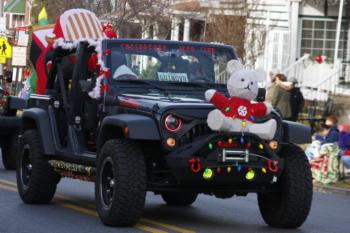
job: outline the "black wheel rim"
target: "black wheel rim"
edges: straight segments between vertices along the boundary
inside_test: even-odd
[[[100,182],[100,186],[99,188],[103,206],[108,209],[110,208],[113,202],[114,195],[115,191],[115,178],[114,171],[113,167],[114,167],[112,159],[108,156],[103,162],[100,172],[100,177],[99,175]]]
[[[31,174],[32,170],[32,165],[30,157],[30,148],[28,144],[26,145],[25,145],[21,153],[20,162],[20,174],[21,182],[23,186],[24,189],[27,189],[29,185],[30,181]]]

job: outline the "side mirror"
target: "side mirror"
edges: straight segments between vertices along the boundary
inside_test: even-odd
[[[257,102],[261,102],[265,101],[266,93],[266,89],[264,88],[260,88],[259,87],[258,92],[256,99]]]

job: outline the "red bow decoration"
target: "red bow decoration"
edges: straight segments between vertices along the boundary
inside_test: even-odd
[[[105,69],[100,71],[99,76],[103,75],[107,78],[109,78],[111,74],[110,75],[110,70],[109,69]]]
[[[101,85],[101,91],[100,89],[101,93],[109,92],[107,91],[109,91],[109,87],[108,84],[105,84]]]
[[[102,52],[103,57],[104,56],[108,56],[107,55],[111,54],[111,49],[106,49],[106,51]]]
[[[323,62],[323,57],[321,55],[317,55],[315,59],[318,64],[322,64]]]

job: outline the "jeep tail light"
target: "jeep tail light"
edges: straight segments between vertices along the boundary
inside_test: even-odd
[[[173,133],[178,131],[182,128],[183,124],[182,120],[179,118],[171,114],[170,114],[165,117],[164,126],[168,131]]]

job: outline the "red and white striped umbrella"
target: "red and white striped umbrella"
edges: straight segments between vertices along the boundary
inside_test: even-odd
[[[83,9],[73,9],[65,12],[57,19],[54,31],[56,38],[62,38],[66,41],[72,41],[84,39],[93,39],[97,40],[100,39],[105,38],[103,31],[101,22],[93,12]]]

